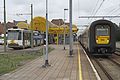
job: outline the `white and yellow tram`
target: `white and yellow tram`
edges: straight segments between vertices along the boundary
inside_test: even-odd
[[[31,30],[22,29],[15,27],[16,28],[12,28],[8,29],[8,33],[7,44],[9,48],[17,49],[18,48],[24,48],[31,47]],[[37,46],[43,44],[43,40],[44,40],[42,35],[37,31],[33,31],[33,42],[34,46]]]

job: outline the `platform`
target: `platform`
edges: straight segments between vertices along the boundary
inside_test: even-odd
[[[73,55],[71,58],[69,55],[69,48],[68,50],[69,46],[67,44],[66,46],[66,50],[63,50],[63,45],[50,45],[50,46],[55,48],[55,50],[53,50],[53,51],[49,53],[49,62],[51,66],[46,68],[42,68],[43,63],[44,65],[44,60],[43,56],[40,58],[38,58],[26,64],[18,69],[17,69],[14,71],[1,76],[0,75],[0,80],[97,80],[93,71],[92,70],[90,65],[89,64],[89,63],[85,57],[85,54],[84,56],[82,49],[81,51],[80,45],[77,44],[79,43],[74,43],[73,48]]]

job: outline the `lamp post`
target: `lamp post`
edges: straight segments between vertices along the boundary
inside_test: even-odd
[[[64,51],[65,49],[65,34],[66,36],[65,29],[65,19],[66,21],[65,16],[65,11],[69,10],[68,9],[64,9]]]
[[[45,61],[45,65],[44,63],[43,67],[47,67],[50,66],[48,60],[48,26],[49,28],[48,19],[48,0],[46,0],[46,48]]]
[[[4,0],[4,52],[6,52],[6,42],[7,44],[6,39],[6,3],[5,5],[6,1]]]
[[[72,0],[70,0],[69,3],[69,10],[70,8],[69,13],[70,15],[69,16],[70,22],[69,20],[70,24],[69,27],[70,25],[70,40],[69,53],[70,57],[73,53],[73,49],[72,48],[73,44],[73,40],[72,29]]]
[[[31,36],[31,48],[33,48],[33,29],[32,31],[33,27],[33,4],[31,4],[31,31],[32,29]]]

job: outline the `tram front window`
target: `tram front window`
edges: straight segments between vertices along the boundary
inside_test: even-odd
[[[8,30],[8,40],[21,40],[21,32],[18,30],[14,31],[16,30],[12,31],[14,30]]]

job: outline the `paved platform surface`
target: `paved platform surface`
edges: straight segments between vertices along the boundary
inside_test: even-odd
[[[54,50],[53,51],[49,53],[49,62],[51,66],[46,68],[44,68],[40,67],[44,64],[43,58],[44,59],[43,57],[39,58],[36,59],[30,62],[18,69],[10,73],[6,74],[2,76],[0,76],[0,80],[78,80],[78,63],[77,52],[74,52],[74,56],[73,57],[69,57],[69,49],[68,51],[69,46],[66,46],[67,49],[65,50],[63,50],[63,45],[58,45],[60,46],[54,45],[50,45],[56,49]],[[74,48],[77,47],[75,44]]]
[[[79,47],[80,49],[80,54],[81,60],[82,74],[82,79],[85,80],[97,80],[95,73],[92,68],[83,50],[81,46]]]
[[[89,62],[88,62],[86,57],[85,56],[84,51],[83,53],[82,49],[78,43],[74,43],[73,48],[73,55],[71,58],[69,55],[69,45],[66,45],[66,50],[63,50],[63,45],[49,45],[54,48],[56,49],[54,50],[53,51],[49,53],[49,62],[51,66],[46,68],[42,68],[42,66],[44,63],[44,56],[43,56],[40,58],[38,58],[30,62],[10,73],[8,73],[4,75],[0,76],[0,80],[97,80],[94,73],[91,68]]]

